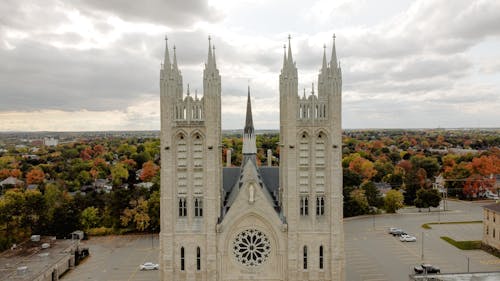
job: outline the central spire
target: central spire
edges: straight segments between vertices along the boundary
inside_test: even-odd
[[[248,87],[247,104],[245,125],[243,135],[243,155],[247,154],[254,155],[255,157],[256,151],[256,139],[255,132],[253,124],[253,120],[251,106],[250,89],[249,85]]]
[[[250,92],[250,88],[248,85],[247,107],[246,112],[246,119],[244,131],[244,134],[253,134],[254,132],[253,122],[251,106]]]

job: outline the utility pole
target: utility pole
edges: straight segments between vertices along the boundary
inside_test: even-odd
[[[424,232],[422,232],[422,237],[421,252],[421,259],[423,263],[424,260]]]

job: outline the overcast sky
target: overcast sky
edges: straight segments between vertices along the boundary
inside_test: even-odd
[[[202,69],[207,56],[208,34],[212,36],[222,80],[222,129],[243,129],[247,83],[251,87],[255,128],[260,129],[279,129],[278,78],[288,34],[292,35],[292,48],[299,72],[299,91],[311,92],[311,83],[316,82],[325,43],[329,56],[335,32],[337,52],[343,70],[343,128],[387,128],[500,127],[500,0],[416,0],[339,0],[296,1],[286,0],[212,0],[208,1],[180,0],[76,0],[68,1],[46,0],[33,1],[1,0],[0,5],[0,131],[158,130],[160,126],[159,101],[159,71],[164,51],[164,36],[168,35],[170,47],[176,44],[178,60],[186,87],[202,92]]]

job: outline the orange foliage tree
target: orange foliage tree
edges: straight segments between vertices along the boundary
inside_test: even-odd
[[[370,161],[360,156],[355,158],[349,163],[349,168],[351,171],[356,173],[362,176],[365,181],[367,181],[371,179],[377,172],[375,168],[373,162]]]
[[[145,182],[149,182],[150,181],[155,177],[159,170],[159,167],[152,161],[148,161],[144,163],[142,167],[142,171],[140,175],[140,179]]]
[[[491,176],[500,173],[500,158],[496,155],[482,155],[484,156],[473,158],[472,160],[466,167],[470,170],[471,174],[467,179],[463,191],[465,195],[472,197],[476,197],[479,193],[484,192],[487,190],[494,191],[495,178]]]
[[[27,184],[40,184],[44,182],[45,176],[44,172],[40,169],[39,168],[35,168],[31,170],[26,174],[26,178]]]

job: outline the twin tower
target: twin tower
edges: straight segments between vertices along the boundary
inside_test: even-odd
[[[208,56],[203,73],[203,96],[192,95],[188,87],[185,92],[174,46],[172,61],[167,44],[160,74],[161,104],[161,203],[160,268],[161,280],[239,281],[244,280],[290,281],[295,280],[345,280],[344,236],[342,220],[341,113],[342,76],[336,55],[334,36],[331,56],[328,61],[325,48],[316,88],[308,95],[299,93],[297,68],[293,57],[289,36],[288,49],[285,45],[283,64],[279,78],[280,112],[280,144],[279,166],[269,167],[259,166],[255,157],[257,152],[249,91],[246,120],[243,132],[243,159],[241,167],[222,167],[221,113],[221,78],[216,61],[215,51],[209,39]]]

